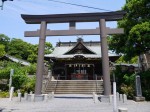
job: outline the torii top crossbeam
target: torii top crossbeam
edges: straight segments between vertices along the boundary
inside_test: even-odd
[[[105,19],[105,21],[115,21],[119,20],[123,18],[123,15],[125,15],[125,12],[123,11],[113,11],[115,12],[111,12],[95,13],[82,13],[66,14],[60,14],[44,15],[28,15],[22,14],[21,16],[25,21],[28,24],[40,24],[42,20],[43,21],[46,21],[48,23],[60,23],[75,22],[95,22],[100,20],[101,19]]]

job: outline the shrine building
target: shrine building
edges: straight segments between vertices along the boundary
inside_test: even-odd
[[[97,79],[98,80],[102,80],[103,78],[102,70],[101,51],[101,43],[98,41],[89,41],[85,42],[82,38],[78,38],[77,41],[78,42],[58,42],[55,47],[53,52],[50,54],[45,55],[45,59],[51,63],[52,67],[52,74],[54,79],[57,80],[58,75],[59,76],[59,80],[93,80]],[[109,50],[108,53],[110,62],[113,62],[120,57],[116,54]]]

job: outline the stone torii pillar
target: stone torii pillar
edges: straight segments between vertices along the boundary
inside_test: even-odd
[[[47,25],[48,24],[44,21],[41,22],[40,31],[40,36],[39,41],[38,54],[37,65],[36,74],[36,78],[35,91],[35,95],[40,95],[41,93],[42,83],[43,79],[42,81],[43,77],[44,65],[44,57],[45,43],[46,35]]]
[[[100,23],[99,21],[100,25],[100,30],[101,34],[100,32],[101,46],[102,61],[102,71],[103,75],[104,87],[104,95],[110,95],[111,93],[111,89],[110,78],[109,63],[108,51],[107,36],[107,32],[105,19],[100,19]]]

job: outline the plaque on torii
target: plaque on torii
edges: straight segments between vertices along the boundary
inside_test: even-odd
[[[110,77],[109,64],[108,50],[107,39],[107,35],[116,34],[121,34],[123,33],[123,29],[121,28],[107,28],[106,25],[106,21],[116,21],[122,19],[125,13],[124,11],[116,11],[112,12],[94,13],[82,13],[68,14],[64,14],[44,15],[21,15],[27,24],[41,24],[40,29],[36,31],[26,31],[25,34],[26,37],[40,37],[39,40],[38,58],[37,61],[36,81],[35,90],[35,95],[39,95],[41,94],[42,86],[42,79],[44,59],[44,52],[45,42],[46,36],[61,36],[80,35],[100,35],[101,40],[102,62],[102,67],[104,86],[104,95],[110,95],[111,93]],[[99,22],[99,28],[93,29],[76,29],[76,23],[78,22]],[[67,30],[51,30],[47,29],[47,24],[50,23],[69,23],[69,29]]]

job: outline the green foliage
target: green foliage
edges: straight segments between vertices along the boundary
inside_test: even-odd
[[[122,92],[127,95],[127,96],[129,99],[133,99],[134,95],[134,91],[135,92],[133,87],[130,85],[130,86],[123,84],[121,86],[121,92]]]
[[[23,41],[24,40],[18,39],[13,38],[9,43],[8,50],[8,52],[7,53],[12,56],[14,56],[21,59],[26,60],[32,63],[36,63],[37,61],[38,49],[38,45],[33,45]],[[52,44],[48,42],[45,42],[45,54],[50,54],[52,52],[53,48]]]
[[[135,74],[132,72],[128,71],[122,72],[121,67],[122,66],[116,66],[116,70],[114,71],[116,78],[117,87],[117,91],[121,93],[125,93],[129,99],[132,99],[135,94]],[[149,84],[150,78],[150,68],[149,70],[139,73],[139,74],[141,77],[141,84],[143,95],[146,99],[146,100],[150,100],[150,82]]]
[[[10,38],[7,36],[3,34],[0,34],[0,45],[4,45],[5,46],[5,50],[7,53],[8,49],[8,45],[10,41]]]
[[[31,62],[32,63],[36,63],[37,61],[38,49],[38,45],[32,45],[31,47],[30,45],[29,52],[30,52],[28,56],[27,61]]]
[[[13,38],[9,44],[8,51],[7,53],[12,56],[14,56],[21,59],[27,60],[29,53],[29,47],[32,45],[28,43],[21,40],[22,39],[17,39]]]
[[[149,45],[150,39],[150,9],[149,0],[127,0],[126,4],[124,5],[123,10],[127,12],[123,19],[118,22],[118,27],[120,28],[124,28],[124,32],[126,32],[122,35],[115,35],[109,38],[109,48],[119,54],[119,53],[123,53],[125,55],[125,59],[127,60],[131,60],[131,58],[149,50],[150,48],[150,43]]]
[[[9,92],[7,91],[0,91],[0,98],[9,98]],[[13,96],[17,96],[17,93],[15,92],[14,91]]]
[[[125,84],[130,85],[134,84],[135,82],[135,74],[128,74],[130,73],[126,74],[122,77],[126,80],[124,80]]]
[[[51,43],[49,42],[45,42],[45,54],[49,54],[53,51],[53,47]]]
[[[21,88],[26,80],[28,79],[26,74],[16,74],[12,77],[13,83],[12,81],[12,86],[16,88],[14,89],[17,90]]]
[[[31,62],[32,63],[36,63],[37,59],[37,54],[32,53],[32,54],[29,55],[27,59],[27,61]]]
[[[142,54],[140,53],[144,53],[149,50],[150,50],[150,43],[149,45],[150,37],[150,21],[148,22],[144,22],[140,24],[138,24],[132,27],[132,28],[129,33],[128,42],[129,46],[130,45],[128,49],[125,51],[129,52],[133,52],[132,55],[134,56]]]
[[[10,72],[10,68],[2,68],[4,69],[0,69],[0,79],[9,79],[10,75],[9,76]]]
[[[36,66],[38,65],[34,64],[32,64],[29,66],[24,67],[29,75],[34,75],[36,71]]]
[[[5,50],[5,46],[1,44],[0,45],[0,57],[2,57],[6,54]]]
[[[149,100],[150,102],[150,82],[149,84],[150,78],[150,69],[146,71],[145,71],[141,73],[140,72],[141,79],[141,83],[143,95],[146,99],[147,100]]]
[[[143,89],[142,93],[143,91],[143,96],[145,97],[147,101],[150,101],[150,89]]]
[[[121,56],[116,62],[117,64],[126,63],[134,64],[138,62],[138,57],[136,56],[131,59],[132,60],[126,61],[125,56]]]
[[[13,67],[14,70],[18,70],[16,69],[21,66],[19,63],[15,63],[7,61],[0,61],[0,68],[1,66],[0,71],[0,79],[9,79],[10,75],[10,71]]]
[[[30,91],[34,91],[35,85],[35,80],[36,82],[35,77],[36,76],[32,77],[28,77],[28,81],[27,79],[25,83],[24,81],[24,86],[23,84],[21,91],[23,92],[21,93],[28,92],[29,94]]]
[[[10,40],[11,39],[3,34],[0,34],[0,57],[1,57],[5,55],[5,53],[18,58],[29,61],[30,63],[34,63],[29,66],[23,66],[19,63],[16,63],[4,60],[0,60],[0,80],[3,79],[9,80],[10,76],[10,69],[14,69],[14,75],[11,77],[13,78],[12,82],[12,86],[16,87],[15,88],[15,90],[20,89],[22,90],[20,91],[34,91],[35,81],[35,77],[29,77],[28,74],[33,75],[35,75],[36,70],[36,66],[38,51],[38,45],[33,45],[23,41],[24,40],[14,38]],[[48,54],[52,52],[53,48],[52,44],[48,42],[45,42],[45,54]],[[0,90],[8,90],[8,85],[2,85],[1,87],[0,85]]]
[[[35,78],[30,78],[28,77],[28,73],[33,74],[35,74],[36,68],[36,64],[34,64],[30,66],[21,66],[21,64],[19,63],[12,63],[14,62],[5,61],[5,64],[4,61],[0,61],[0,65],[2,68],[0,70],[0,79],[9,79],[10,77],[10,69],[14,69],[14,75],[12,77],[12,86],[16,87],[15,88],[15,90],[21,89],[24,90],[33,90],[34,86],[34,82]],[[8,87],[6,86],[5,88],[3,87],[0,88],[2,90],[6,90],[4,89]],[[29,86],[26,86],[27,85]]]
[[[133,98],[135,94],[135,85],[134,87],[135,83],[135,74],[127,73],[129,74],[125,74],[123,77],[124,80],[124,84],[121,85],[121,91],[126,94],[129,99],[133,99]]]
[[[1,91],[0,94],[0,98],[8,98],[9,96],[9,92],[7,92]]]
[[[135,74],[134,73],[127,70],[127,71],[122,72],[121,67],[122,66],[116,66],[116,70],[114,72],[116,79],[117,87],[117,91],[120,93],[126,94],[129,99],[133,98],[135,91],[134,92],[135,88],[134,86],[135,84]]]
[[[4,56],[5,52],[10,55],[15,57],[18,58],[25,60],[26,60],[32,63],[36,63],[37,61],[38,49],[38,45],[33,45],[29,43],[22,41],[24,40],[13,38],[10,42],[10,38],[3,34],[0,34],[0,57]],[[51,43],[49,42],[45,42],[45,54],[49,54],[53,51],[53,47]]]

